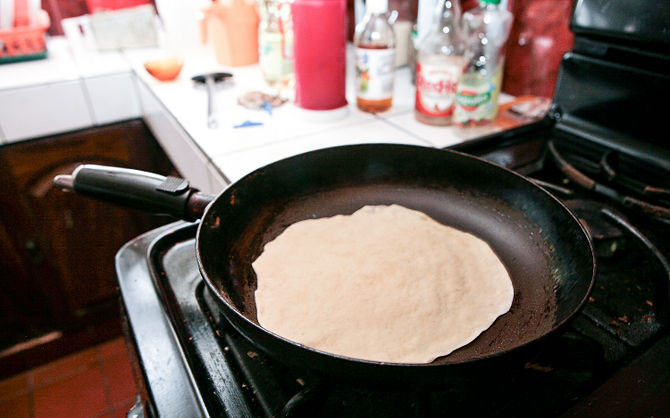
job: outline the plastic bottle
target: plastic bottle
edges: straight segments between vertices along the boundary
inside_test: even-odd
[[[357,26],[354,40],[356,69],[355,84],[356,88],[357,106],[364,111],[374,113],[385,111],[391,107],[392,103],[395,60],[395,43],[393,27],[387,22],[388,0],[367,0],[365,16]]]
[[[459,84],[457,94],[457,103],[454,118],[455,122],[462,126],[470,126],[487,124],[494,120],[498,111],[498,97],[500,92],[506,46],[513,19],[513,14],[500,6],[500,0],[479,0],[479,6],[463,15],[463,28],[468,37],[468,47],[471,52],[471,57]]]
[[[465,46],[462,40],[459,28],[460,10],[457,0],[439,0],[437,6],[433,26],[431,30],[420,44],[417,55],[415,117],[420,122],[433,125],[451,125],[455,105],[456,93],[459,79],[467,62]]]
[[[283,0],[258,0],[260,19],[258,39],[259,39],[259,65],[265,81],[269,86],[277,88],[286,87],[291,83],[293,75],[293,38],[289,4]]]
[[[294,47],[294,68],[296,88],[295,104],[302,109],[313,110],[332,110],[344,108],[346,114],[345,82],[346,74],[346,0],[295,0],[292,5]]]

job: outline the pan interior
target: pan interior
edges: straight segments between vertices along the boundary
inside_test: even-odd
[[[254,295],[256,279],[251,263],[259,256],[265,244],[275,238],[288,226],[301,220],[352,213],[364,206],[397,204],[426,213],[439,222],[473,234],[488,242],[509,271],[514,287],[514,301],[511,309],[471,343],[447,356],[439,358],[430,364],[454,363],[487,356],[520,346],[549,332],[574,312],[588,292],[593,266],[586,237],[574,218],[558,202],[536,186],[512,173],[480,160],[457,153],[418,147],[381,145],[332,148],[281,161],[250,174],[221,194],[207,211],[199,231],[198,248],[204,274],[224,300],[249,320],[257,324]]]

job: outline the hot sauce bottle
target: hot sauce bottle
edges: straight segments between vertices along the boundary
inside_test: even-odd
[[[433,125],[451,125],[456,103],[456,96],[459,80],[467,63],[466,55],[466,49],[459,30],[460,9],[456,0],[439,0],[437,4],[433,27],[426,37],[420,43],[417,56],[416,82],[415,118],[421,122]]]
[[[357,26],[354,40],[356,69],[355,80],[357,103],[358,108],[364,111],[374,113],[381,112],[389,109],[392,105],[395,62],[395,42],[393,29],[387,18],[388,6],[388,0],[367,0],[365,16]]]

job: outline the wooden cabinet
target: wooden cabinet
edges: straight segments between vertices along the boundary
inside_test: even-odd
[[[125,242],[146,231],[168,222],[168,218],[145,214],[61,191],[52,186],[55,174],[71,173],[79,163],[93,163],[140,169],[165,174],[175,174],[174,169],[141,120],[6,145],[0,147],[0,243],[3,249],[0,261],[0,314],[7,325],[0,333],[0,360],[19,351],[16,344],[30,347],[31,339],[50,333],[52,340],[83,333],[89,335],[95,332],[95,326],[110,318],[118,317],[118,301],[114,262],[115,253]]]

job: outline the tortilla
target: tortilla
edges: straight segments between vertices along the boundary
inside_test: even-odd
[[[358,359],[399,363],[428,363],[469,343],[493,324],[496,318],[510,310],[513,298],[513,287],[508,272],[487,243],[472,235],[441,224],[421,212],[396,205],[388,206],[366,206],[353,214],[301,221],[289,226],[274,240],[266,244],[263,252],[253,263],[258,285],[255,294],[259,324],[268,330],[290,340],[321,351]]]

